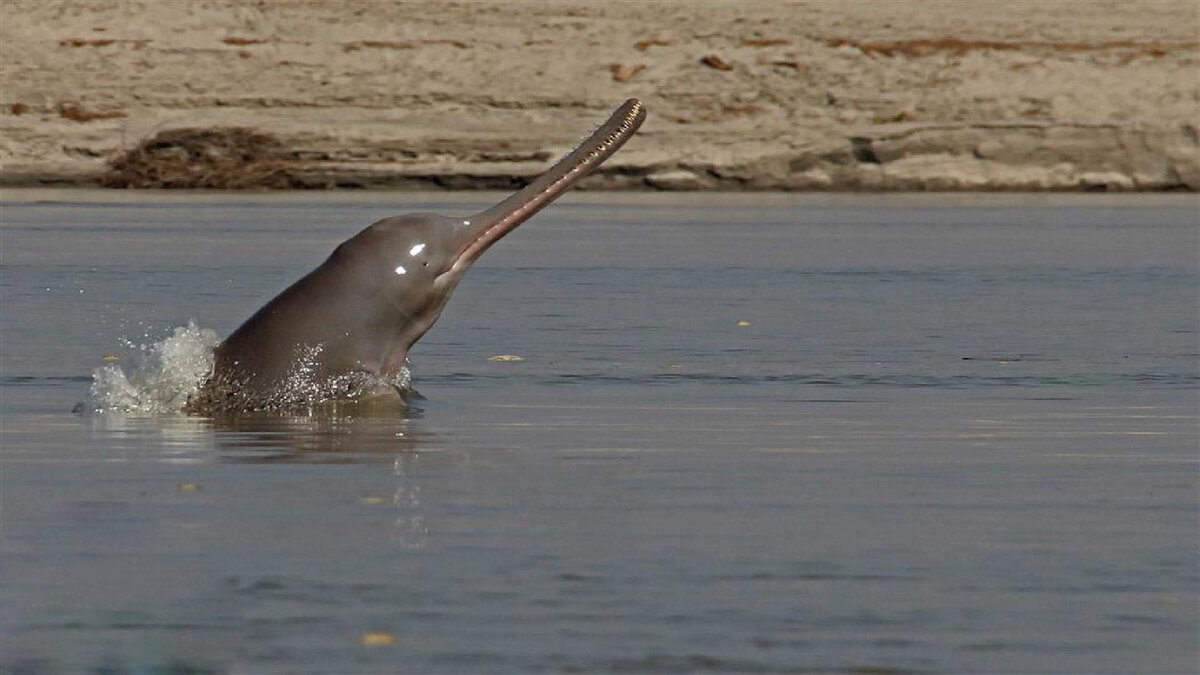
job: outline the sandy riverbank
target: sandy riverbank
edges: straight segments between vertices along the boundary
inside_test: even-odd
[[[543,169],[619,102],[634,95],[644,100],[651,114],[641,133],[587,184],[594,188],[838,190],[1200,190],[1200,7],[1190,0],[987,2],[584,2],[394,3],[327,0],[265,2],[5,1],[0,12],[0,185],[122,184],[108,171],[111,160],[163,132],[176,139],[152,150],[152,158],[176,164],[185,156],[242,157],[212,141],[214,128],[247,127],[259,133],[257,156],[267,185],[390,187],[508,187]],[[205,128],[207,137],[180,136],[179,128]]]

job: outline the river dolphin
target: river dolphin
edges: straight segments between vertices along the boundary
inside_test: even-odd
[[[208,413],[282,409],[332,398],[358,395],[366,388],[406,390],[408,349],[433,326],[465,271],[488,248],[597,168],[632,136],[645,118],[645,109],[639,100],[632,98],[616,109],[607,121],[537,179],[494,206],[466,219],[427,213],[408,214],[382,219],[339,245],[325,262],[267,303],[216,348],[212,373],[186,407],[193,412]]]

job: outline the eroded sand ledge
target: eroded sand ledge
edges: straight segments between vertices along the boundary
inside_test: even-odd
[[[159,133],[184,128],[248,127],[274,140],[271,169],[310,187],[511,187],[536,174],[625,97],[642,97],[652,114],[639,136],[584,185],[593,188],[804,190],[1200,190],[1200,6],[1190,0],[986,2],[888,2],[392,3],[319,0],[258,3],[217,0],[201,3],[7,0],[0,11],[0,185],[99,184],[112,159]],[[167,159],[187,152],[176,146],[156,150]]]

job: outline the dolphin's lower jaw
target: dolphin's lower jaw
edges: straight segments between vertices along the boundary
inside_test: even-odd
[[[451,293],[471,264],[493,244],[586,177],[621,147],[636,131],[647,115],[641,103],[633,98],[616,109],[605,123],[525,188],[469,219],[454,219],[434,214],[413,214],[382,219],[340,245],[326,262],[268,302],[217,348],[213,374],[186,406],[190,412],[219,413],[254,410],[291,410],[324,400],[368,396],[383,389],[405,391],[408,385],[407,355],[410,347],[436,322]]]

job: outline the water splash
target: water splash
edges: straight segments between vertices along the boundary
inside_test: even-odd
[[[214,330],[199,327],[194,321],[189,321],[187,325],[175,328],[171,335],[158,342],[143,344],[125,343],[130,352],[124,365],[113,363],[94,370],[90,396],[91,407],[98,412],[123,412],[153,414],[178,413],[213,370],[213,351],[220,342]]]
[[[323,345],[301,347],[286,378],[268,399],[246,398],[235,383],[229,385],[221,401],[225,406],[205,405],[188,407],[213,372],[214,352],[220,341],[216,333],[191,321],[160,341],[141,344],[125,341],[129,354],[120,358],[122,363],[113,363],[94,370],[88,405],[94,412],[157,415],[182,413],[186,410],[206,414],[257,411],[313,414],[317,406],[337,401],[357,403],[378,397],[394,398],[398,392],[403,399],[411,395],[411,372],[407,364],[396,375],[380,376],[364,371],[345,373],[330,377],[319,375],[319,360]]]
[[[352,401],[365,399],[377,396],[392,396],[396,392],[408,392],[411,388],[411,372],[407,363],[394,376],[382,376],[361,370],[329,376],[320,375],[320,360],[324,344],[301,346],[281,387],[267,408],[283,410],[335,400]]]

